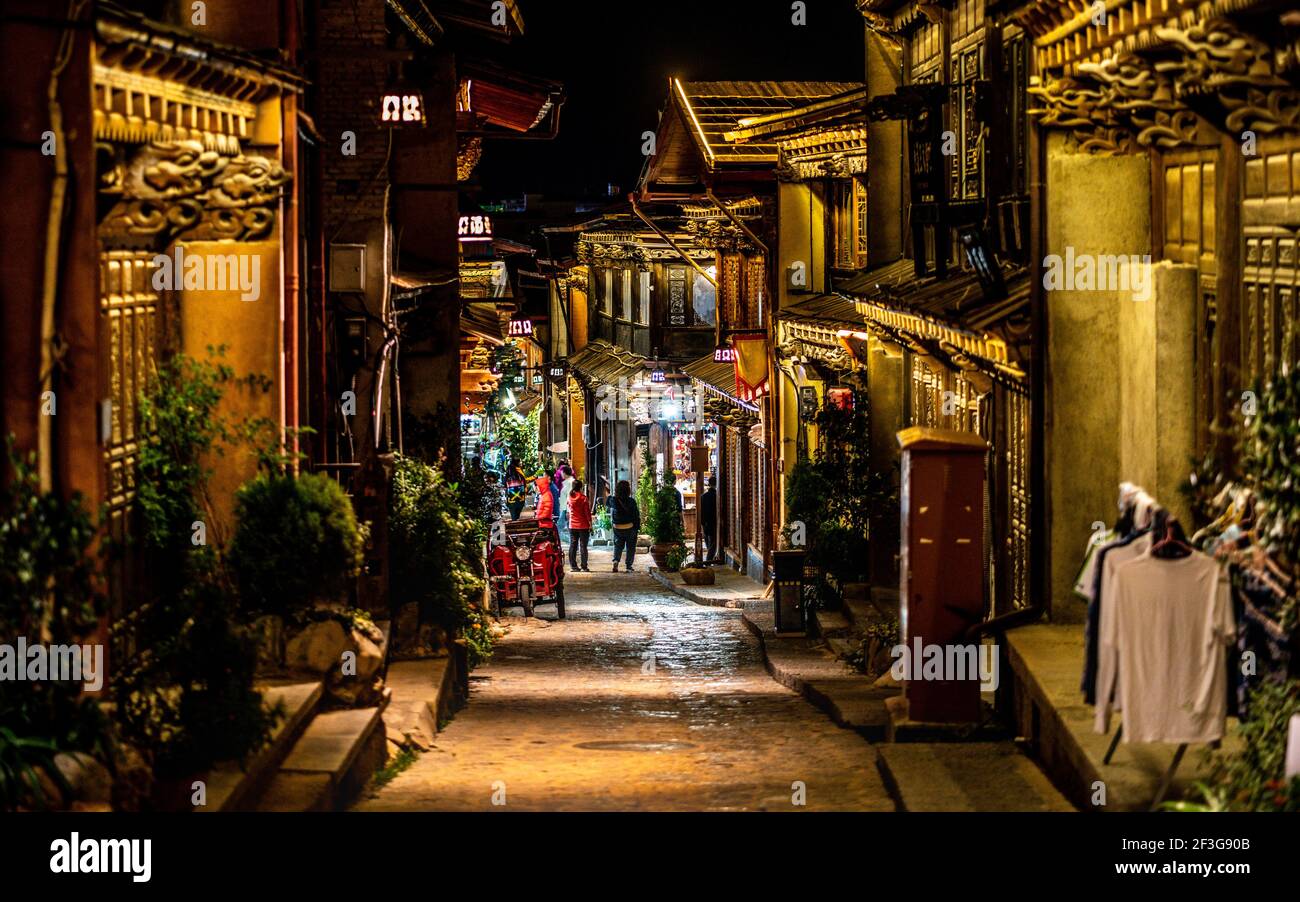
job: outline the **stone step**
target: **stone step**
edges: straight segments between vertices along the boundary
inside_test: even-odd
[[[333,783],[329,776],[324,774],[311,774],[281,773],[276,776],[259,802],[256,810],[264,812],[323,812],[332,810],[333,800]]]
[[[1031,759],[1010,742],[975,743],[913,743],[881,746],[877,748],[882,775],[897,799],[901,810],[917,812],[980,811],[1039,811],[1062,812],[1075,810]]]
[[[341,810],[353,799],[386,758],[385,736],[380,708],[362,708],[323,712],[314,719],[282,763],[279,773],[259,801],[258,810]],[[302,804],[309,807],[284,807]]]
[[[273,729],[269,742],[242,769],[237,762],[219,762],[207,776],[207,805],[196,810],[203,811],[244,810],[262,794],[274,779],[281,764],[299,740],[318,709],[324,691],[323,682],[274,681],[259,686],[265,706],[269,708],[281,703],[285,715]]]
[[[422,748],[431,743],[439,730],[439,725],[449,719],[454,710],[456,702],[455,669],[453,658],[449,655],[444,657],[399,661],[389,664],[387,684],[392,691],[392,700],[384,715],[389,734],[398,737],[412,736]]]

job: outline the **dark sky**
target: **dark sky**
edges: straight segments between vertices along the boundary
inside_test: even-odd
[[[558,138],[552,142],[489,141],[478,170],[484,200],[531,192],[556,197],[602,194],[607,183],[616,182],[624,193],[632,189],[642,167],[641,133],[654,128],[667,94],[667,79],[671,74],[686,80],[863,80],[863,21],[852,0],[805,0],[807,25],[794,26],[790,0],[521,0],[526,34],[502,53],[499,61],[523,71],[564,82],[566,97]]]

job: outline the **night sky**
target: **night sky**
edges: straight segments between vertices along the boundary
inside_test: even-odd
[[[566,96],[558,138],[552,142],[493,141],[487,144],[478,172],[483,200],[538,193],[554,198],[600,195],[611,181],[625,193],[633,188],[642,167],[641,133],[655,128],[667,93],[667,78],[672,74],[687,80],[863,80],[863,21],[852,0],[806,0],[806,26],[792,25],[792,4],[786,0],[523,0],[525,35],[501,54],[500,62],[522,71],[563,82]]]

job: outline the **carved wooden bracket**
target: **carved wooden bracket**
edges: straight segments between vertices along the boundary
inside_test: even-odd
[[[1219,18],[1182,27],[1157,27],[1154,32],[1159,41],[1142,54],[1125,53],[1094,63],[1080,63],[1076,78],[1054,79],[1028,90],[1040,105],[1028,112],[1044,127],[1071,129],[1085,151],[1096,153],[1128,153],[1151,147],[1163,149],[1203,146],[1196,132],[1200,118],[1236,137],[1248,130],[1264,134],[1300,130],[1300,92],[1279,73],[1286,61],[1267,42],[1241,32],[1231,21]]]
[[[269,234],[275,219],[275,209],[290,177],[277,163],[259,156],[223,156],[195,141],[153,142],[141,147],[127,163],[120,184],[121,197],[100,223],[99,235],[107,248],[161,249],[178,240],[258,240]]]

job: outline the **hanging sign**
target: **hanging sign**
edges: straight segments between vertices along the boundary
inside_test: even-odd
[[[490,216],[483,214],[461,215],[458,220],[458,241],[463,242],[492,241],[492,222]]]
[[[417,92],[406,91],[383,94],[380,101],[381,119],[383,124],[391,126],[423,126],[425,122],[423,95]]]
[[[512,319],[509,324],[509,335],[513,337],[524,337],[533,335],[533,324],[531,319],[523,318],[525,319]]]

